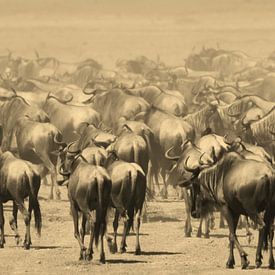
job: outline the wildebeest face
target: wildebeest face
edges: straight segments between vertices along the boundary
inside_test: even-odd
[[[191,216],[194,218],[200,218],[201,216],[202,198],[201,199],[200,187],[196,180],[193,180],[190,191],[191,191]]]

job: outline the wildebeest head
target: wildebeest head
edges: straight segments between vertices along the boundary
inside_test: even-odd
[[[86,122],[81,124],[78,130],[80,137],[79,143],[80,149],[83,149],[93,144],[97,145],[98,146],[102,146],[105,148],[115,141],[117,137],[110,132],[111,131],[107,132],[102,130],[98,127],[95,126],[97,125],[86,123]]]
[[[73,168],[73,164],[75,161],[80,155],[81,150],[78,149],[78,143],[76,142],[72,142],[65,148],[59,152],[59,174],[63,176],[64,178],[58,182],[58,184],[62,184],[68,179],[72,172]]]
[[[178,156],[171,156],[170,153],[174,147],[171,147],[165,154],[166,158],[177,162],[173,164],[173,165],[169,172],[167,181],[173,185],[181,185],[182,183],[191,184],[190,180],[196,176],[202,168],[213,163],[212,158],[208,155],[204,153],[197,147],[189,141],[186,141],[182,146],[182,154]]]

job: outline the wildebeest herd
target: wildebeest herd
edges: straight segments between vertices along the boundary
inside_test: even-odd
[[[100,261],[105,264],[104,235],[111,253],[117,253],[117,232],[120,218],[124,224],[120,252],[126,252],[126,238],[132,227],[136,234],[135,255],[142,254],[139,235],[142,212],[145,200],[153,200],[157,195],[165,199],[169,196],[167,186],[172,185],[184,199],[186,208],[185,236],[191,237],[191,217],[201,219],[197,236],[201,236],[202,221],[206,223],[205,236],[208,238],[214,211],[221,211],[221,227],[225,218],[229,229],[229,256],[226,266],[233,269],[235,263],[233,251],[235,246],[240,254],[242,269],[249,265],[246,253],[238,241],[236,230],[241,215],[246,217],[247,234],[251,234],[249,224],[258,229],[259,233],[256,255],[256,266],[260,267],[262,263],[262,250],[269,250],[269,268],[274,268],[273,247],[273,227],[275,211],[274,145],[275,133],[275,64],[274,53],[262,60],[257,60],[242,52],[210,48],[203,48],[199,53],[189,55],[183,67],[169,67],[159,59],[155,61],[142,56],[132,60],[118,60],[114,70],[106,70],[92,58],[78,63],[65,63],[53,57],[41,57],[36,51],[34,59],[19,57],[10,52],[0,58],[0,113],[1,135],[0,176],[0,248],[5,245],[3,203],[13,200],[13,208],[10,226],[14,230],[17,244],[20,238],[17,226],[17,210],[23,214],[26,227],[24,246],[28,250],[31,244],[30,227],[31,213],[34,212],[35,227],[40,235],[42,222],[38,198],[40,184],[50,180],[50,190],[49,199],[60,199],[60,186],[67,186],[68,194],[74,226],[74,235],[80,246],[80,260],[91,260],[93,256],[93,242],[100,245]],[[108,210],[115,209],[113,225],[114,235],[109,234],[107,228]],[[89,233],[91,238],[87,249],[84,243],[84,236]],[[25,208],[24,201],[28,196],[29,208]],[[80,227],[78,217],[82,217]]]

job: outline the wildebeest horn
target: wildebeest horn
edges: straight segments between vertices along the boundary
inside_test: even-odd
[[[200,104],[197,100],[197,98],[200,93],[199,91],[197,94],[196,93],[192,100],[192,103],[195,105],[200,105]]]
[[[63,164],[61,164],[59,168],[59,174],[63,175],[64,176],[68,176],[72,173],[69,171],[64,172],[62,168],[63,166]]]
[[[216,162],[218,158],[217,158],[215,150],[215,149],[212,145],[212,152],[211,153],[213,157],[214,162]]]
[[[95,88],[92,88],[90,92],[88,92],[86,91],[89,85],[93,85],[91,86],[94,87],[96,83],[94,81],[91,81],[87,82],[87,83],[84,87],[82,91],[83,91],[83,93],[87,95],[93,94],[97,91],[96,90]]]
[[[200,156],[199,160],[199,164],[202,165],[206,164],[202,161],[202,158],[205,154],[205,152]]]
[[[132,130],[129,126],[128,124],[123,124],[123,126],[121,127],[123,127],[130,131],[131,133],[132,131]]]
[[[188,172],[194,173],[195,172],[199,169],[198,168],[192,169],[188,167],[187,163],[190,157],[191,156],[188,156],[185,161],[184,164],[184,169]]]
[[[10,87],[11,90],[16,96],[17,94],[16,90],[12,87]]]
[[[75,142],[71,142],[68,146],[67,148],[67,152],[73,154],[78,154],[82,151],[80,149],[74,150],[76,151],[71,151],[70,148],[74,143],[75,145]]]
[[[95,94],[92,95],[94,96],[92,96],[88,99],[84,101],[81,102],[84,104],[88,104],[92,103],[95,96]]]
[[[54,142],[59,145],[62,146],[63,150],[67,145],[65,142],[59,141],[57,139],[57,135],[58,135],[57,133],[54,137]]]
[[[165,153],[165,157],[170,160],[178,161],[180,157],[181,156],[169,156],[169,152],[173,149],[174,149],[174,146],[172,146],[172,147],[168,149]]]

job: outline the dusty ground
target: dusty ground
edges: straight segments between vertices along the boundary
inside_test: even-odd
[[[128,253],[111,255],[106,248],[107,263],[103,266],[98,263],[99,256],[96,250],[92,262],[78,262],[79,250],[77,242],[73,236],[73,227],[72,220],[69,214],[69,203],[66,199],[66,188],[62,190],[62,201],[49,201],[45,199],[49,193],[47,187],[42,187],[40,200],[43,217],[42,237],[38,239],[32,225],[32,238],[33,246],[28,252],[21,247],[17,247],[8,224],[8,218],[11,213],[6,213],[6,247],[0,251],[0,274],[21,274],[25,273],[32,274],[87,274],[91,272],[95,274],[146,274],[150,273],[169,274],[199,274],[203,273],[210,274],[216,273],[220,274],[228,273],[233,274],[241,271],[240,262],[237,251],[235,252],[236,266],[234,271],[224,269],[228,254],[228,244],[227,229],[214,229],[211,233],[210,239],[200,238],[195,237],[198,224],[197,220],[193,222],[193,238],[185,238],[183,232],[183,224],[185,216],[183,201],[170,200],[163,202],[153,202],[148,204],[148,223],[143,223],[141,227],[141,247],[143,252],[141,256],[133,255],[135,238],[132,234],[128,239]],[[254,261],[255,257],[256,231],[253,232],[255,238],[249,246],[247,243],[244,230],[239,230],[240,241],[244,246],[251,262],[250,271],[257,273],[270,272],[266,267],[268,255],[264,254],[264,263],[262,269],[255,269]],[[19,229],[22,236],[25,230],[20,216]],[[216,226],[219,220],[216,219]]]

